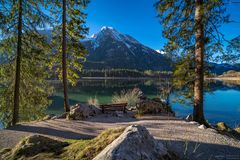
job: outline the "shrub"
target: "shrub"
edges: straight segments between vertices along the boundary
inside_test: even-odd
[[[99,102],[97,98],[96,97],[94,98],[90,97],[88,100],[88,105],[99,106]]]
[[[112,99],[112,102],[115,103],[127,103],[129,107],[134,106],[136,106],[137,102],[138,104],[140,100],[139,98],[142,94],[142,91],[141,93],[140,89],[135,88],[132,90],[127,90],[129,91],[123,90],[118,94],[119,93],[115,93],[115,94]]]

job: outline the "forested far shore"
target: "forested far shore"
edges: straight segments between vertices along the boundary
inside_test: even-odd
[[[142,71],[133,69],[107,69],[103,70],[81,70],[83,71],[79,73],[81,79],[82,78],[115,78],[119,77],[124,78],[130,78],[128,77],[135,78],[169,78],[172,76],[172,72],[170,71],[160,71],[146,70]],[[51,80],[56,79],[57,75],[54,76],[54,75],[49,78]]]
[[[212,75],[206,78],[210,79],[214,79],[225,80],[240,80],[240,72],[232,70],[228,70],[230,71],[225,72],[221,75]]]

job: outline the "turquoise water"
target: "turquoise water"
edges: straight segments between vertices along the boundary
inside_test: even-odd
[[[133,89],[135,87],[139,87],[143,91],[145,95],[151,98],[156,97],[161,97],[163,90],[169,87],[169,83],[167,79],[157,80],[128,80],[81,80],[76,87],[69,87],[69,101],[71,105],[78,103],[86,103],[90,97],[98,99],[100,104],[107,103],[111,103],[112,97],[115,93],[119,93],[123,90]],[[217,122],[222,121],[226,122],[229,126],[234,127],[240,124],[240,85],[235,84],[233,83],[231,84],[219,82],[211,82],[209,86],[211,90],[206,92],[204,96],[204,106],[205,116],[208,121],[213,124]],[[64,112],[63,105],[63,99],[62,88],[60,84],[54,84],[56,89],[55,94],[51,97],[52,103],[48,108],[47,113],[60,114]],[[170,103],[173,109],[176,113],[176,117],[184,117],[192,112],[192,106],[188,105],[179,104],[174,101],[176,97],[173,92],[170,97]]]
[[[161,97],[161,90],[167,87],[169,83],[168,80],[85,80],[80,82],[77,86],[69,89],[69,94],[70,104],[81,103],[86,103],[90,97],[96,97],[99,101],[99,103],[111,103],[112,95],[117,92],[118,93],[122,90],[132,89],[135,87],[139,87],[143,91],[145,95],[151,98],[156,97]],[[213,124],[220,121],[224,121],[225,122],[232,127],[235,127],[240,124],[240,86],[232,84],[230,85],[220,82],[211,82],[210,87],[211,91],[205,92],[204,99],[204,106],[205,116],[208,121]],[[63,112],[63,95],[61,89],[57,89],[55,95],[51,99],[53,100],[53,104],[48,108],[48,113],[52,113],[59,114]],[[170,97],[170,103],[173,109],[178,117],[184,117],[192,112],[192,107],[188,105],[179,104],[174,101],[175,97],[174,92]]]
[[[224,121],[225,122],[232,127],[237,127],[240,123],[240,91],[235,89],[223,90],[219,89],[219,90],[214,91],[211,93],[205,93],[204,100],[204,110],[206,119],[211,123],[214,124],[220,121]],[[176,112],[177,116],[181,117],[185,117],[187,114],[192,113],[192,107],[190,106],[184,106],[181,104],[176,103],[172,103],[173,110]]]

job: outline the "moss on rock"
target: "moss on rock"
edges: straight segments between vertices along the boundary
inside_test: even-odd
[[[16,145],[13,149],[5,151],[3,149],[0,153],[0,158],[5,159],[28,159],[28,157],[32,157],[40,153],[52,153],[56,155],[61,153],[62,149],[68,145],[68,143],[55,140],[54,140],[50,138],[39,135],[34,135],[26,138],[25,138]]]
[[[109,129],[103,132],[98,136],[95,138],[91,140],[78,140],[68,141],[71,143],[70,145],[66,147],[64,152],[61,156],[63,157],[63,159],[71,160],[76,159],[87,160],[91,160],[99,153],[108,145],[111,143],[122,134],[125,128],[121,127],[122,128]]]
[[[240,127],[238,127],[234,129],[236,132],[240,134]]]
[[[108,145],[114,141],[119,135],[121,135],[125,128],[121,127],[122,128],[109,129],[101,133],[100,135],[93,139],[85,140],[68,140],[64,142],[55,140],[50,138],[39,135],[35,135],[25,138],[18,143],[14,148],[10,149],[4,149],[0,151],[0,159],[9,160],[15,160],[19,159],[24,160],[42,160],[46,159],[51,160],[59,159],[72,160],[76,159],[87,160],[91,160],[99,153]]]
[[[217,131],[218,130],[223,132],[227,132],[231,131],[231,128],[227,126],[224,122],[220,122],[216,124]]]

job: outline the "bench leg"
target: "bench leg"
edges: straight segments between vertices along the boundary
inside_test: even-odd
[[[126,107],[123,107],[123,113],[126,113]]]

